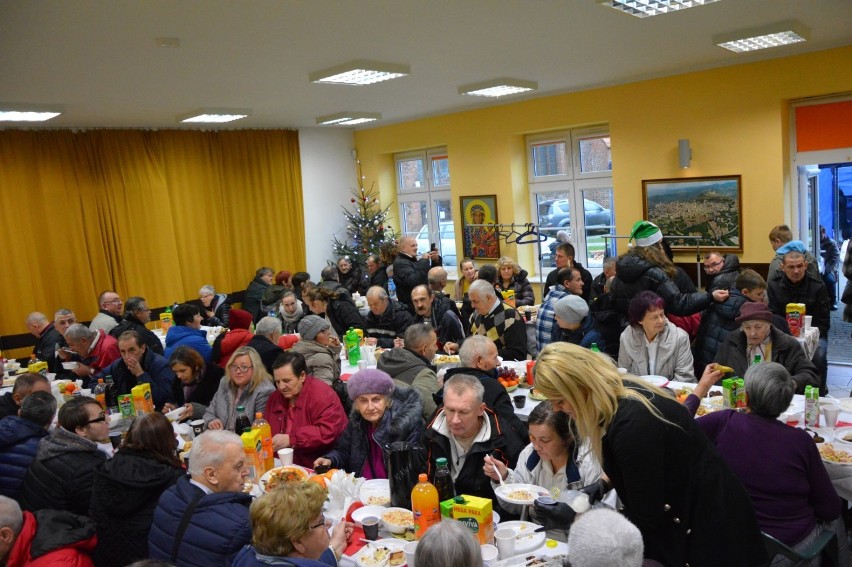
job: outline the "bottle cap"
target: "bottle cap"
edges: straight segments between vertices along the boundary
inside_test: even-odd
[[[418,479],[420,483],[424,483],[427,482],[428,478],[426,474],[424,473],[420,473]]]
[[[262,419],[263,417],[263,416],[262,412],[256,412],[255,417],[257,419]]]
[[[240,412],[245,412],[245,407],[241,405],[240,405],[238,406],[237,407],[237,411]]]
[[[459,496],[455,496],[453,499],[454,502],[459,504],[463,504],[467,501],[466,500],[463,495],[457,495]]]
[[[440,458],[436,459],[436,465],[440,467],[443,466],[447,466],[447,459],[442,457],[443,458]]]

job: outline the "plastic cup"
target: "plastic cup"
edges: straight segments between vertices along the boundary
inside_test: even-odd
[[[278,451],[279,460],[281,461],[281,465],[293,465],[293,454],[294,450],[291,448],[285,448]]]
[[[527,397],[524,395],[517,395],[513,397],[513,398],[516,408],[523,408],[525,405]]]
[[[365,535],[365,539],[369,540],[374,541],[378,539],[379,527],[379,517],[369,516],[362,519],[362,526]]]
[[[837,422],[840,410],[840,407],[836,405],[826,405],[821,408],[824,420],[824,426],[832,428],[836,427]]]
[[[189,422],[192,429],[193,433],[196,437],[200,435],[204,432],[205,428],[205,423],[203,419],[199,419]]]
[[[404,553],[408,567],[415,567],[415,555],[418,542],[414,541],[405,544],[403,548]]]
[[[807,329],[811,328],[812,324],[812,315],[805,315],[804,322],[804,328]]]
[[[514,530],[510,529],[500,529],[495,532],[494,537],[495,543],[498,550],[500,559],[506,559],[515,555],[515,546],[516,534]]]
[[[360,359],[357,364],[359,371],[367,368],[367,361],[363,359]]]
[[[483,563],[483,565],[491,567],[490,566],[497,562],[499,552],[497,547],[493,545],[489,544],[482,544],[481,547],[481,552]]]

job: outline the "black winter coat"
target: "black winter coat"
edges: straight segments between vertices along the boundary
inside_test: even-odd
[[[364,283],[361,287],[360,292],[364,296],[369,288],[375,286],[381,287],[387,291],[389,278],[387,274],[386,266],[382,265],[372,275],[368,275],[364,280]]]
[[[414,319],[406,307],[398,301],[389,298],[385,311],[379,317],[370,311],[365,318],[364,325],[365,337],[377,338],[377,347],[386,348],[394,348],[394,338],[402,338],[407,328],[414,323]]]
[[[261,303],[264,294],[269,285],[259,277],[255,277],[250,283],[245,291],[242,303],[242,309],[248,312],[252,315],[255,324],[266,314],[261,312]]]
[[[395,283],[398,300],[407,306],[412,305],[411,296],[411,291],[418,285],[428,285],[428,271],[433,267],[442,265],[442,259],[439,257],[435,263],[428,259],[418,259],[399,253],[393,263],[393,278]]]
[[[652,265],[643,258],[635,254],[628,252],[617,261],[617,272],[611,288],[610,294],[612,298],[612,309],[626,317],[630,300],[638,293],[647,290],[659,294],[665,302],[667,313],[683,316],[689,315],[704,310],[712,301],[712,296],[707,292],[682,293],[677,286],[666,274],[661,268]]]
[[[137,318],[131,314],[127,314],[124,318],[117,326],[110,330],[109,334],[117,339],[123,332],[132,330],[137,332],[145,345],[151,350],[158,354],[163,355],[164,351],[164,346],[160,339]]]
[[[331,324],[338,336],[342,338],[346,332],[350,327],[364,329],[364,320],[357,308],[349,297],[341,295],[338,299],[329,299],[327,310],[327,315]]]
[[[34,348],[33,352],[39,359],[47,362],[49,372],[55,373],[62,368],[61,360],[56,358],[56,346],[62,341],[63,337],[54,327],[51,321],[39,337]]]
[[[0,419],[10,416],[17,416],[20,407],[16,404],[11,391],[0,395]]]
[[[734,287],[737,278],[739,274],[739,259],[737,255],[733,254],[727,254],[723,256],[724,264],[721,270],[709,278],[705,286],[706,289],[711,292],[717,290],[729,290]]]
[[[453,342],[459,344],[464,340],[465,336],[462,323],[457,314],[454,310],[450,308],[450,303],[455,308],[455,303],[443,294],[437,295],[433,298],[432,311],[430,318],[425,318],[419,315],[415,315],[414,322],[426,322],[430,323],[436,332],[439,349],[447,342]]]
[[[364,280],[362,271],[360,267],[352,263],[352,266],[349,272],[345,274],[339,274],[339,283],[351,294],[358,292],[361,287]]]
[[[398,441],[408,441],[412,446],[414,463],[418,464],[417,470],[422,470],[419,465],[423,462],[423,448],[419,442],[424,425],[420,395],[414,389],[397,386],[392,393],[393,402],[387,409],[374,435],[375,440],[383,450],[386,444]],[[335,444],[335,448],[327,455],[334,467],[341,468],[360,476],[369,455],[369,445],[367,437],[369,430],[368,424],[354,408],[349,416],[349,421],[344,431]],[[387,467],[387,455],[385,451],[385,463]]]
[[[813,316],[812,325],[818,327],[820,331],[820,339],[827,339],[830,326],[830,303],[827,290],[821,277],[806,273],[802,281],[797,284],[791,282],[783,271],[778,270],[767,284],[767,295],[769,307],[772,312],[782,316],[786,316],[786,304],[791,303],[802,303],[806,305],[806,314]]]
[[[272,366],[278,356],[284,352],[277,344],[271,342],[267,337],[256,335],[245,345],[248,347],[254,348],[259,354],[264,366],[269,373],[272,374]]]
[[[217,326],[228,327],[230,314],[232,307],[231,303],[227,301],[228,296],[225,294],[216,294],[211,303],[211,309],[214,313],[213,317],[206,318],[206,310],[202,305],[202,325],[209,326]]]
[[[51,435],[40,440],[37,457],[32,463],[24,480],[21,496],[21,507],[32,512],[43,509],[65,510],[84,516],[88,515],[92,492],[95,470],[106,461],[106,455],[98,449],[96,444],[59,427]]]
[[[192,419],[201,419],[208,406],[217,392],[224,374],[224,369],[212,362],[205,365],[203,372],[198,384],[189,398],[185,398],[182,382],[178,379],[173,380],[172,391],[176,406],[181,406],[187,403],[193,403],[193,415]]]
[[[494,287],[499,291],[505,291],[514,290],[515,307],[526,306],[531,306],[535,304],[535,298],[533,289],[528,277],[529,273],[525,270],[520,270],[518,274],[513,277],[509,285],[504,288],[501,279],[498,274],[498,282]]]
[[[10,416],[0,420],[0,494],[16,500],[20,497],[21,486],[28,470],[37,453],[39,441],[48,435],[47,431],[33,422],[18,416]]]
[[[128,449],[123,449],[97,469],[95,474],[89,515],[97,524],[98,543],[92,557],[97,567],[120,567],[148,557],[148,536],[153,519],[154,510],[162,493],[186,473],[182,468],[165,464],[143,453]]]

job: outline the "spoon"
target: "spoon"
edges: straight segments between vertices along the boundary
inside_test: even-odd
[[[500,474],[499,470],[494,463],[495,460],[494,457],[489,455],[487,457],[497,473],[498,478],[501,486],[505,486],[505,483],[503,479],[502,474]]]

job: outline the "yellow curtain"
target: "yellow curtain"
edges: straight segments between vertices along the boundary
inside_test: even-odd
[[[76,133],[65,131],[0,131],[0,306],[0,336],[24,333],[25,316],[32,311],[41,311],[51,317],[59,307],[71,308],[81,320],[89,320],[97,311],[96,297],[101,290],[114,289],[124,297],[143,295],[153,307],[197,297],[198,287],[210,283],[223,293],[245,289],[259,266],[296,271],[305,269],[305,244],[298,137],[295,131],[239,131],[205,132],[190,131],[94,130]]]

